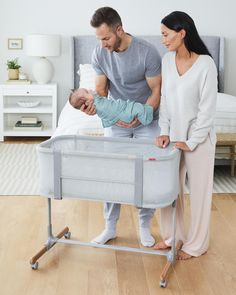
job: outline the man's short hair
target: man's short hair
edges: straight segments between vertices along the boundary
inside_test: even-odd
[[[104,23],[113,28],[113,29],[120,25],[122,26],[122,22],[120,17],[117,11],[110,7],[102,7],[98,9],[97,9],[93,15],[91,20],[90,23],[92,27],[97,28]]]

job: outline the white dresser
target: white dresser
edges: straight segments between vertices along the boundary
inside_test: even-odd
[[[51,136],[56,128],[57,122],[57,84],[46,84],[44,85],[40,84],[18,85],[13,84],[5,85],[1,84],[0,87],[0,141],[4,141],[4,137],[9,136],[32,136],[34,137]],[[15,125],[17,121],[21,121],[21,117],[33,117],[42,122],[42,129],[32,127],[26,128],[20,128],[16,129]]]

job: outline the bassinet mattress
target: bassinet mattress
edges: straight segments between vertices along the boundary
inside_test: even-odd
[[[67,198],[78,198],[83,199],[134,205],[138,207],[150,208],[165,207],[171,204],[177,197],[179,190],[179,172],[180,152],[171,145],[164,149],[157,148],[152,140],[144,139],[114,138],[68,135],[52,138],[40,144],[37,148],[40,170],[40,190],[41,194],[47,197],[56,199]]]

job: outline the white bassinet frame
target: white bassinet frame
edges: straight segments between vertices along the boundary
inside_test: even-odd
[[[48,209],[48,237],[45,246],[35,255],[31,258],[30,263],[33,270],[37,269],[39,265],[38,260],[41,256],[58,243],[69,244],[73,244],[83,246],[88,246],[98,248],[110,249],[120,251],[124,251],[165,256],[167,257],[167,262],[160,276],[160,287],[166,287],[167,283],[167,277],[170,266],[175,264],[178,250],[182,247],[182,241],[176,241],[175,235],[176,229],[176,200],[178,196],[178,191],[169,205],[172,205],[173,210],[172,211],[172,244],[170,249],[164,251],[120,246],[112,245],[104,245],[88,242],[84,242],[77,240],[70,240],[71,234],[68,227],[66,227],[56,235],[53,234],[52,221],[51,217],[52,213],[51,198],[62,200],[63,196],[63,190],[62,181],[64,176],[62,174],[62,162],[61,160],[62,154],[71,155],[80,155],[92,157],[107,157],[111,156],[97,153],[81,151],[79,152],[68,152],[70,153],[60,152],[57,148],[51,149],[50,144],[56,139],[51,139],[38,146],[38,151],[49,153],[51,153],[53,158],[53,195],[47,195]],[[132,157],[135,162],[134,185],[135,186],[133,204],[139,208],[143,205],[141,197],[143,188],[142,182],[143,168],[142,162],[143,160],[140,155],[133,155],[131,158],[130,155],[111,154],[114,157],[131,159]],[[75,138],[75,147],[76,145],[76,139],[88,140],[123,142],[131,142],[134,140],[126,139],[120,139],[102,138],[92,139],[91,137],[79,136],[61,136],[62,140],[73,138]],[[150,143],[150,140],[135,140],[135,142],[145,143],[144,142]],[[159,160],[161,161],[166,158],[164,156]],[[177,153],[181,154],[177,151]],[[177,173],[176,177],[178,177]]]

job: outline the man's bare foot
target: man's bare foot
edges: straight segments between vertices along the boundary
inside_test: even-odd
[[[191,255],[187,253],[182,250],[179,250],[178,252],[177,259],[180,260],[187,260],[193,257],[192,255],[191,257]]]
[[[155,245],[153,248],[156,250],[164,250],[170,248],[170,246],[168,246],[164,241],[160,241],[162,242],[159,242],[156,244]]]

